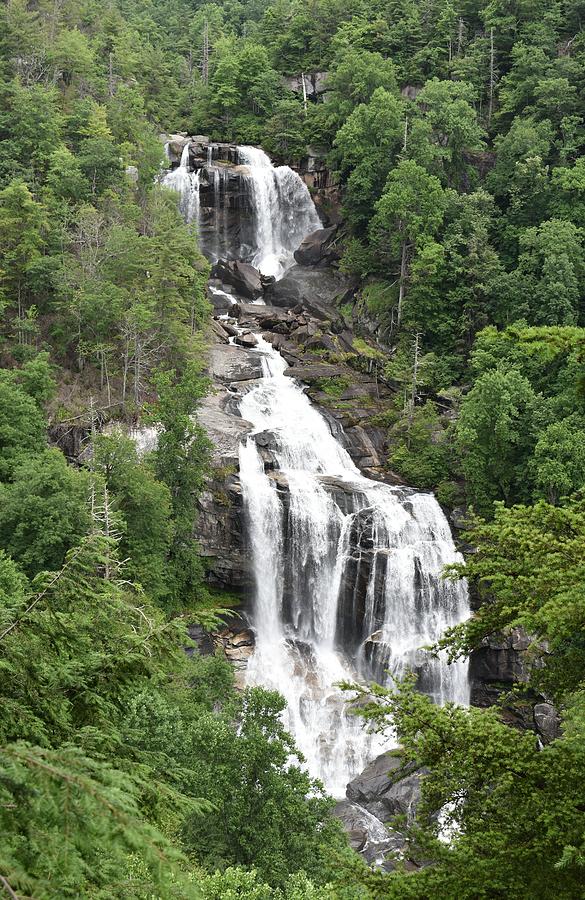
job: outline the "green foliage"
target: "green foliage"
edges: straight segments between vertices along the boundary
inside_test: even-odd
[[[24,571],[31,576],[43,570],[55,569],[60,566],[67,551],[74,546],[87,530],[89,525],[87,502],[89,494],[89,479],[87,475],[68,466],[62,454],[56,450],[45,450],[37,455],[22,460],[13,471],[11,483],[0,485],[0,545],[18,560]]]
[[[436,405],[428,400],[425,404],[405,414],[398,424],[391,429],[389,437],[391,448],[388,461],[391,468],[400,474],[408,483],[420,488],[427,489],[435,488],[440,482],[446,480],[452,472],[452,453],[447,434],[442,426]]]
[[[462,458],[462,467],[467,483],[470,499],[479,511],[489,514],[494,499],[508,501],[528,495],[527,486],[524,477],[529,458],[536,441],[536,415],[538,399],[528,380],[513,368],[509,371],[493,370],[480,376],[462,404],[456,431],[457,444]]]
[[[169,592],[167,566],[167,557],[171,546],[173,533],[171,492],[167,486],[156,479],[154,473],[147,464],[139,462],[134,442],[120,434],[96,435],[93,448],[96,469],[103,474],[107,488],[111,491],[115,500],[114,507],[121,517],[123,530],[120,546],[122,557],[128,559],[128,573],[132,580],[143,585],[151,597],[162,604]]]
[[[226,722],[203,719],[193,735],[193,747],[198,757],[208,760],[196,788],[198,793],[211,801],[215,810],[205,817],[195,816],[186,822],[185,839],[187,846],[204,848],[203,858],[209,867],[232,865],[255,866],[262,878],[272,885],[285,885],[289,873],[302,869],[319,884],[328,876],[326,850],[336,846],[340,851],[344,844],[336,821],[329,815],[332,803],[291,757],[297,755],[291,737],[285,732],[280,716],[285,702],[276,694],[257,688],[244,694],[239,706],[237,736]]]
[[[392,717],[402,745],[403,760],[427,767],[428,773],[422,780],[422,802],[417,813],[417,823],[410,831],[409,855],[418,862],[433,860],[432,864],[410,873],[399,869],[390,875],[370,874],[363,879],[373,897],[422,899],[434,896],[445,898],[512,897],[572,898],[581,894],[583,814],[580,792],[573,787],[585,760],[582,711],[563,737],[538,750],[533,735],[518,731],[498,721],[495,711],[436,706],[406,683],[394,694],[379,688],[364,709],[364,714],[382,726]],[[549,880],[551,865],[554,869],[554,885]],[[451,836],[449,840],[440,837],[440,829]],[[439,822],[436,812],[442,810]]]
[[[583,233],[585,222],[582,8],[576,0],[507,3],[391,0],[190,3],[185,0],[35,3],[7,0],[0,10],[0,490],[0,871],[5,892],[38,897],[284,897],[574,897],[582,892],[583,805],[576,788],[583,769],[582,534],[585,438]],[[495,630],[521,626],[534,636],[532,683],[567,703],[563,737],[542,749],[481,711],[439,710],[405,688],[382,701],[381,719],[391,708],[406,752],[429,768],[422,814],[410,842],[414,857],[435,862],[417,872],[367,873],[358,861],[349,865],[322,794],[294,763],[294,749],[278,718],[279,700],[261,692],[235,696],[230,669],[217,659],[187,661],[181,620],[165,621],[159,609],[192,611],[192,619],[215,615],[218,601],[202,588],[203,570],[193,541],[197,503],[209,466],[207,440],[192,418],[207,387],[202,371],[208,267],[171,196],[154,184],[162,156],[158,133],[180,131],[264,146],[281,161],[299,161],[315,145],[339,175],[345,221],[343,269],[360,280],[353,318],[375,318],[388,345],[386,375],[414,397],[402,416],[392,407],[381,416],[394,441],[390,463],[414,484],[436,488],[441,503],[460,503],[459,472],[465,474],[467,498],[494,523],[476,522],[468,539],[478,549],[466,569],[485,603],[469,624],[446,639],[450,652],[468,651]],[[82,429],[118,409],[129,422],[146,415],[161,428],[153,458],[139,460],[132,445],[118,434],[94,439],[90,470],[69,468],[58,451],[46,449],[46,415]],[[306,102],[281,76],[318,73],[322,93]],[[424,816],[448,803],[446,818],[459,827],[450,843],[437,841],[437,822]],[[448,425],[436,392],[463,398],[457,423]],[[416,332],[420,355],[415,379],[410,341]],[[336,382],[325,388],[336,397],[347,386]],[[124,174],[127,165],[138,167],[136,183]]]
[[[40,410],[32,398],[15,384],[15,380],[6,371],[2,371],[0,379],[0,481],[10,478],[15,468],[28,454],[37,452],[43,448],[45,433],[45,420]]]
[[[583,500],[578,498],[561,507],[553,506],[541,500],[533,506],[506,507],[497,504],[493,522],[474,521],[467,537],[477,550],[467,563],[464,575],[474,581],[486,602],[470,621],[455,629],[446,642],[453,652],[470,651],[484,636],[506,628],[521,626],[534,638],[534,659],[543,658],[547,667],[534,666],[530,675],[536,685],[544,684],[559,697],[578,688],[583,678],[584,650],[582,637],[585,612],[583,589],[583,561],[578,549],[583,540],[585,521]]]
[[[209,441],[203,429],[193,421],[192,416],[199,398],[207,391],[207,381],[201,376],[198,365],[191,364],[180,379],[174,371],[160,371],[155,377],[158,399],[151,411],[151,420],[162,428],[154,460],[156,476],[169,488],[173,515],[173,538],[170,551],[169,585],[168,590],[173,604],[181,608],[192,603],[200,593],[203,573],[194,538],[194,529],[196,521],[196,498],[203,485],[209,462]]]

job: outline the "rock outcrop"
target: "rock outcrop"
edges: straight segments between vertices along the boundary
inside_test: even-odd
[[[297,263],[303,266],[325,267],[338,260],[340,255],[334,244],[335,239],[338,229],[336,225],[326,228],[320,229],[307,236],[295,252],[294,256]]]
[[[483,641],[480,647],[471,654],[469,674],[471,686],[471,704],[480,707],[500,706],[502,720],[514,727],[535,732],[544,745],[560,735],[560,715],[547,697],[525,688],[519,695],[517,688],[528,683],[530,670],[535,661],[533,642],[522,628],[514,628],[507,634],[493,635]]]
[[[348,835],[351,845],[369,864],[390,872],[399,861],[408,871],[419,867],[408,855],[408,844],[405,834],[392,824],[394,820],[399,821],[402,827],[413,823],[420,800],[421,782],[426,772],[411,765],[405,765],[396,751],[390,751],[379,756],[369,764],[363,772],[347,785],[346,799],[336,805],[334,813],[341,820]]]
[[[242,297],[255,300],[263,295],[264,287],[263,278],[260,272],[250,264],[235,260],[231,261],[222,260],[213,267],[212,276],[227,285],[231,286],[236,293]]]

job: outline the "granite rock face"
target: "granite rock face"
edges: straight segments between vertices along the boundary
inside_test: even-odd
[[[294,256],[297,263],[303,266],[309,266],[322,267],[327,266],[336,261],[340,258],[339,254],[335,247],[334,242],[335,236],[337,232],[337,226],[334,225],[327,228],[318,230],[307,236],[295,252]]]

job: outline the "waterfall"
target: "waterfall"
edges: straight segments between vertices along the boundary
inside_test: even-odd
[[[245,203],[231,211],[228,190],[229,166],[222,162],[214,165],[214,145],[207,145],[205,157],[195,161],[197,171],[191,171],[190,152],[192,142],[187,142],[183,149],[179,166],[163,174],[161,184],[178,192],[180,209],[187,222],[199,223],[202,249],[211,261],[239,258],[251,263],[265,275],[281,277],[294,262],[294,252],[308,234],[320,228],[321,224],[307,187],[298,174],[287,166],[274,167],[265,152],[258,148],[247,146],[233,148],[242,167],[238,174]],[[202,209],[200,197],[203,187],[211,193],[211,202],[205,200]],[[230,244],[229,227],[237,224]],[[168,158],[168,145],[164,146]]]
[[[251,263],[265,275],[279,277],[294,263],[294,252],[308,234],[320,228],[321,224],[307,187],[298,174],[287,166],[274,167],[266,153],[257,147],[240,146],[238,150],[240,162],[249,168],[248,180],[254,214],[255,242]]]
[[[432,660],[421,648],[470,615],[465,584],[442,581],[441,572],[446,564],[461,560],[440,507],[433,496],[365,479],[295,380],[284,374],[288,364],[261,336],[257,347],[262,356],[263,378],[240,402],[241,415],[255,427],[240,450],[240,473],[256,587],[254,614],[256,649],[248,665],[247,681],[277,689],[287,700],[286,722],[306,760],[310,772],[321,779],[332,796],[343,797],[345,786],[381,748],[379,737],[367,733],[359,720],[347,713],[345,697],[336,686],[337,682],[375,675],[382,680],[387,670],[397,677],[412,669],[418,673],[420,687],[440,702],[468,703],[467,669],[464,661],[449,666],[444,659]],[[268,435],[275,472],[268,472],[254,437],[259,434]]]
[[[179,166],[165,173],[160,181],[162,185],[175,191],[180,194],[179,205],[181,212],[187,223],[197,223],[199,218],[199,186],[200,176],[199,171],[191,172],[189,162],[190,142],[187,142],[183,149]],[[168,154],[167,144],[165,149]]]

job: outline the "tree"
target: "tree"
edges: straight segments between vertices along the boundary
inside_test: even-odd
[[[172,538],[171,512],[172,508],[170,492],[166,485],[157,480],[148,465],[139,462],[134,442],[120,433],[96,436],[93,447],[95,467],[104,477],[107,488],[113,493],[114,507],[123,517],[123,534],[120,541],[120,555],[128,559],[127,572],[131,580],[144,586],[152,600],[162,603],[169,590],[166,564]]]
[[[303,111],[301,105],[297,99],[286,99],[276,102],[274,109],[274,113],[264,126],[265,145],[269,151],[285,159],[299,159],[305,154],[307,143],[304,137]]]
[[[452,656],[471,652],[486,636],[516,627],[522,627],[532,638],[532,665],[529,671],[530,683],[538,689],[543,688],[558,700],[566,699],[570,693],[582,688],[585,653],[582,637],[585,614],[583,590],[583,561],[577,550],[585,532],[584,501],[579,496],[558,507],[541,500],[532,506],[504,507],[501,503],[496,505],[493,523],[478,519],[472,520],[468,536],[477,553],[467,560],[465,574],[475,586],[482,605],[473,617],[447,634],[441,643],[448,647]],[[456,567],[455,572],[462,578],[464,567]]]
[[[46,431],[46,427],[43,415],[32,398],[13,382],[3,371],[0,378],[0,481],[5,481],[11,478],[15,468],[30,454],[35,454],[43,448]]]
[[[44,208],[35,201],[24,181],[14,181],[0,193],[0,230],[3,236],[2,245],[0,249],[0,289],[16,312],[16,325],[20,343],[28,343],[24,322],[28,305],[33,291],[35,266],[40,262],[44,243],[44,235],[47,225]]]
[[[520,252],[517,269],[514,275],[516,290],[522,299],[511,307],[516,318],[527,317],[533,325],[567,325],[576,324],[581,312],[579,304],[585,285],[585,268],[582,262],[583,236],[581,230],[570,222],[552,219],[532,228],[526,229],[519,238]]]
[[[580,894],[582,871],[582,834],[585,825],[581,791],[574,791],[575,780],[585,761],[582,702],[567,724],[567,735],[539,749],[532,733],[520,732],[499,721],[495,710],[436,706],[408,682],[394,691],[377,688],[367,705],[367,689],[361,690],[364,715],[382,727],[392,722],[400,741],[402,762],[427,772],[421,779],[422,795],[414,826],[409,829],[408,859],[411,867],[398,866],[392,874],[367,873],[361,879],[372,896],[403,900],[424,900],[433,895],[446,900],[509,897],[518,900],[527,896],[551,900],[558,897],[568,900]],[[547,876],[551,864],[555,866],[554,885]]]
[[[387,175],[402,145],[404,130],[404,104],[399,98],[381,87],[376,89],[368,103],[358,105],[337,133],[334,144],[334,161],[346,186],[344,208],[347,217],[355,232],[364,229],[372,217],[374,204],[382,192]]]
[[[193,417],[198,401],[207,391],[207,383],[195,365],[190,365],[179,379],[174,371],[160,371],[154,379],[158,397],[150,412],[150,419],[161,427],[161,431],[154,459],[155,469],[158,479],[166,484],[170,491],[173,514],[173,539],[170,552],[169,591],[173,604],[182,608],[201,596],[203,571],[194,539],[197,497],[203,486],[209,462],[209,441],[201,426],[195,424]]]
[[[148,682],[152,688],[165,679],[167,662],[177,675],[183,660],[184,628],[166,623],[134,588],[120,577],[105,577],[110,563],[116,556],[115,541],[96,532],[70,551],[59,571],[39,577],[31,590],[14,571],[7,573],[6,558],[0,561],[0,585],[11,592],[10,600],[0,606],[0,778],[1,872],[12,891],[26,891],[49,900],[57,896],[72,897],[101,891],[109,896],[144,898],[144,890],[187,899],[195,895],[187,864],[177,848],[144,814],[143,798],[151,787],[152,772],[120,741],[131,698]],[[169,785],[165,798],[167,821],[178,800]],[[204,806],[184,795],[182,815],[189,808],[202,810]],[[134,760],[129,767],[122,758],[125,751]]]
[[[0,485],[0,544],[19,564],[28,575],[32,576],[43,570],[59,568],[67,552],[89,529],[89,477],[86,473],[70,468],[60,451],[52,449],[22,459],[12,472],[12,483]]]
[[[374,249],[379,253],[381,260],[399,268],[397,272],[398,296],[395,321],[397,326],[401,324],[405,298],[407,294],[413,266],[429,248],[433,238],[442,223],[447,204],[447,198],[438,179],[430,175],[413,160],[402,160],[388,177],[384,193],[376,205],[376,212],[370,224],[370,239]]]
[[[193,736],[193,751],[208,764],[201,766],[195,790],[212,802],[216,809],[205,817],[193,817],[186,824],[186,842],[188,847],[207,847],[203,857],[209,867],[232,865],[254,866],[262,878],[274,887],[285,885],[289,873],[303,871],[321,885],[328,877],[325,848],[344,847],[338,825],[330,814],[331,804],[319,787],[293,760],[297,754],[290,736],[285,732],[280,717],[285,702],[278,695],[256,687],[245,693],[239,706],[237,731],[226,723],[207,717],[199,722]]]
[[[536,496],[544,496],[551,503],[556,503],[581,489],[585,483],[585,423],[581,417],[573,416],[551,424],[540,434],[534,450],[534,455],[531,463],[536,490]]]
[[[476,380],[472,389],[463,401],[456,429],[457,444],[462,457],[462,466],[470,499],[478,510],[488,515],[492,512],[493,501],[500,500],[510,503],[530,496],[527,482],[528,462],[536,441],[536,425],[535,418],[538,399],[529,382],[515,369],[505,371],[496,369],[485,373]]]
[[[413,123],[406,145],[407,153],[435,174],[441,175],[448,185],[458,186],[468,175],[468,168],[464,156],[484,149],[484,133],[478,121],[476,112],[473,106],[474,92],[470,85],[462,82],[442,81],[435,78],[426,83],[417,97],[418,116]]]

